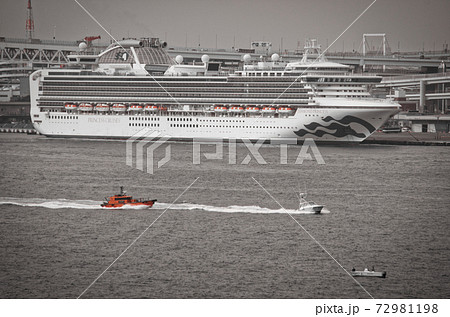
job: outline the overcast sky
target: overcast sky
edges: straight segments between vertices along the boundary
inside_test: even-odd
[[[296,49],[299,42],[302,47],[306,38],[318,38],[323,47],[333,42],[374,0],[78,0],[115,38],[120,39],[124,37],[158,37],[168,42],[172,46],[198,46],[215,48],[217,43],[217,48],[248,48],[250,41],[271,41],[275,50],[279,50],[282,42],[283,49]],[[419,50],[424,46],[426,50],[442,50],[444,44],[450,44],[450,0],[377,0],[369,10],[336,42],[330,51],[342,51],[361,50],[362,37],[363,33],[385,33],[392,51]],[[101,35],[104,42],[108,42],[108,36],[78,5],[74,0],[32,0],[35,29],[35,38],[52,39],[55,30],[56,40],[79,40],[88,35]],[[25,38],[25,28],[27,0],[0,0],[0,36],[19,38]],[[371,42],[372,46],[379,47],[382,41],[374,38]]]

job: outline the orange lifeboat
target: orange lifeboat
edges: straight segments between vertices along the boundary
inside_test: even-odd
[[[158,106],[154,105],[146,105],[144,109],[144,111],[153,112],[157,111],[158,110]]]
[[[77,109],[77,105],[76,104],[72,104],[68,103],[69,104],[65,104],[65,109],[68,110],[75,110]]]
[[[263,113],[268,113],[270,114],[275,113],[276,109],[277,108],[271,107],[264,107],[262,110]]]
[[[127,110],[127,106],[123,104],[113,104],[112,109],[113,111],[118,112],[126,112]]]
[[[245,108],[246,112],[251,113],[258,113],[260,112],[260,108],[256,107],[249,106],[251,107],[247,107],[246,110]]]
[[[214,111],[219,113],[223,113],[228,111],[228,108],[223,106],[215,106],[214,109]]]
[[[79,110],[82,111],[89,112],[87,111],[92,111],[93,109],[93,105],[91,104],[85,103],[83,103],[79,105]]]
[[[128,207],[128,206],[132,207],[136,207],[151,208],[157,200],[156,199],[152,200],[146,199],[133,199],[132,196],[126,195],[126,193],[123,189],[123,185],[120,188],[120,193],[105,199],[105,202],[101,203],[101,207],[108,208],[113,208]]]
[[[129,111],[141,111],[143,110],[143,106],[139,105],[131,105],[129,109]]]
[[[280,113],[285,114],[290,113],[294,110],[292,108],[288,107],[280,107],[278,111]]]
[[[230,108],[230,112],[237,113],[242,113],[244,112],[244,108],[239,106],[234,106]]]
[[[110,107],[108,104],[97,104],[95,108],[96,111],[100,111],[102,112],[109,111]]]

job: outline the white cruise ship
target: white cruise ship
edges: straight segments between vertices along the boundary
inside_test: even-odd
[[[35,128],[39,133],[51,137],[112,138],[125,139],[139,134],[142,129],[150,129],[173,140],[214,139],[246,139],[255,140],[312,138],[316,141],[337,142],[360,142],[370,135],[399,110],[399,105],[389,100],[371,98],[370,88],[381,81],[381,77],[352,73],[349,66],[326,61],[324,57],[313,59],[320,56],[320,49],[314,40],[307,42],[302,61],[288,63],[282,62],[277,54],[273,54],[270,61],[251,62],[249,54],[243,57],[244,65],[240,70],[230,74],[222,74],[219,64],[210,62],[207,55],[202,56],[202,64],[184,65],[180,55],[173,62],[157,38],[143,41],[128,40],[113,44],[98,56],[86,55],[68,56],[79,66],[75,69],[68,68],[39,70],[30,75],[31,117]]]

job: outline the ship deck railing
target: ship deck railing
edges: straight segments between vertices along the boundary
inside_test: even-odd
[[[375,73],[356,73],[348,72],[350,73],[342,72],[311,72],[306,70],[305,73],[306,74],[301,75],[302,77],[315,76],[347,76],[345,77],[354,76],[360,76],[375,77],[379,75]]]

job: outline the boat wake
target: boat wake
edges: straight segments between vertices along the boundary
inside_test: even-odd
[[[40,207],[52,209],[61,209],[65,208],[80,209],[104,209],[100,206],[101,202],[97,201],[87,200],[79,200],[57,199],[28,198],[22,198],[0,197],[0,205],[14,205],[26,207]]]
[[[197,204],[187,203],[173,204],[171,207],[170,204],[157,202],[153,207],[155,209],[165,209],[167,208],[177,210],[200,210],[213,212],[230,213],[242,213],[265,214],[282,214],[287,212],[291,214],[314,214],[314,212],[306,212],[300,211],[293,209],[273,209],[265,208],[257,206],[240,206],[236,205],[228,206],[220,207],[222,206],[214,206]],[[329,213],[329,210],[323,210],[322,213]]]
[[[188,203],[169,204],[169,203],[156,202],[151,209],[164,210],[168,208],[172,210],[191,211],[204,211],[226,213],[242,213],[265,214],[281,214],[287,212],[291,214],[314,214],[314,212],[306,212],[293,209],[272,209],[255,206],[238,206],[236,205],[220,207],[222,206],[216,206]],[[27,207],[40,207],[52,209],[63,209],[67,208],[72,209],[95,209],[110,210],[112,209],[100,207],[101,201],[85,200],[51,199],[33,198],[22,198],[0,197],[0,205],[13,205]],[[113,208],[116,209],[147,209],[147,206],[123,206],[125,207]],[[324,208],[321,213],[329,213],[329,211]]]

